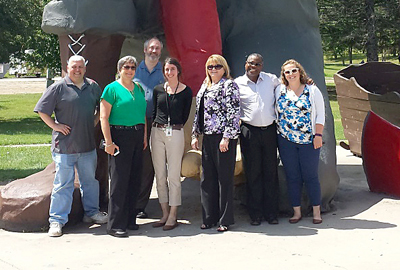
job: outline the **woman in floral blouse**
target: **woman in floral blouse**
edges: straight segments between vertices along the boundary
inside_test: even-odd
[[[296,61],[292,59],[287,61],[282,65],[281,72],[282,84],[278,86],[275,93],[276,99],[278,142],[279,152],[285,171],[289,195],[295,215],[289,219],[289,223],[296,223],[300,221],[302,217],[301,212],[301,196],[303,184],[305,184],[309,199],[313,207],[313,223],[318,224],[322,223],[321,212],[320,214],[321,193],[318,172],[319,155],[322,144],[322,136],[325,118],[325,110],[323,97],[319,89],[313,84],[311,79],[307,75],[303,67]]]
[[[203,222],[200,229],[208,229],[215,226],[219,221],[220,225],[217,230],[221,232],[227,231],[230,225],[234,223],[233,206],[233,181],[236,156],[236,146],[240,130],[239,126],[240,114],[240,96],[237,84],[231,79],[229,67],[225,59],[221,55],[210,55],[206,63],[206,77],[196,97],[196,109],[192,133],[192,148],[199,150],[198,136],[203,133],[202,150],[202,168],[203,172],[201,182],[201,195]]]

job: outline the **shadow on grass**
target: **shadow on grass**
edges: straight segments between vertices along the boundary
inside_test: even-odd
[[[0,185],[4,185],[12,181],[14,181],[18,179],[21,179],[38,172],[43,170],[45,167],[41,168],[37,168],[23,169],[17,169],[19,170],[13,169],[0,169]]]
[[[0,120],[0,134],[9,135],[14,135],[19,134],[17,135],[26,134],[40,134],[47,135],[51,132],[45,123],[39,118],[24,118],[26,119],[16,120]]]

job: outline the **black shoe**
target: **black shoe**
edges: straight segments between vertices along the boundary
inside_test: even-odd
[[[215,226],[217,225],[217,223],[211,224],[207,224],[203,223],[200,227],[200,229],[205,230],[206,229],[210,229]]]
[[[120,229],[110,229],[112,230],[107,230],[107,233],[112,236],[120,238],[128,237],[128,233],[124,230]]]
[[[262,219],[258,218],[253,220],[249,223],[254,226],[258,226],[261,225],[261,220]]]
[[[137,224],[132,224],[128,225],[127,229],[128,227],[128,230],[138,230],[139,229],[139,225]]]
[[[137,213],[136,217],[139,218],[143,219],[148,217],[147,213],[145,211],[141,211]]]
[[[268,223],[272,225],[276,225],[280,223],[279,222],[277,218],[275,217],[271,217],[273,218],[269,218],[267,221]]]

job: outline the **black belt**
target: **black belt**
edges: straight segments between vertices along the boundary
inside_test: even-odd
[[[153,123],[153,127],[162,128],[167,128],[168,125],[166,124]],[[179,130],[183,128],[183,124],[173,124],[172,127],[173,130]]]
[[[267,129],[275,124],[275,123],[274,121],[271,125],[265,126],[260,126],[262,127],[258,126],[255,126],[248,124],[244,122],[242,122],[242,124],[250,128],[253,128],[263,130],[267,130]]]
[[[135,131],[143,130],[144,128],[144,124],[136,124],[138,125],[130,126],[114,125],[109,126],[113,129],[122,130],[137,130]]]

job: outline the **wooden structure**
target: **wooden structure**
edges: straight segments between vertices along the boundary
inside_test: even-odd
[[[334,75],[334,79],[336,86],[337,97],[340,109],[344,131],[344,135],[349,142],[350,151],[357,156],[361,156],[361,140],[363,127],[365,118],[368,112],[372,111],[387,121],[395,125],[400,125],[400,66],[389,62],[371,62],[360,65],[352,65],[339,71]]]

